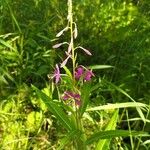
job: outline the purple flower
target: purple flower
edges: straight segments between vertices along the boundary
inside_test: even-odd
[[[90,70],[86,69],[86,70],[81,66],[77,68],[75,72],[75,79],[79,80],[81,77],[86,81],[90,81],[92,77],[93,76],[94,76],[93,72]]]
[[[65,93],[64,91],[64,96],[61,98],[66,101],[66,100],[73,99],[75,100],[75,105],[80,106],[81,104],[81,96],[79,94],[71,92],[72,91],[66,91]]]
[[[74,96],[72,92],[68,91],[66,91],[65,93],[64,91],[64,95],[63,98],[62,96],[63,100],[68,100],[68,99],[73,97]]]
[[[94,76],[93,72],[90,70],[86,70],[84,78],[86,81],[90,81],[92,76]]]
[[[56,67],[54,73],[55,83],[57,84],[59,82],[60,78],[60,71],[58,65],[56,63]]]
[[[84,73],[84,69],[81,67],[77,68],[77,69],[75,73],[75,78],[79,80],[83,74]]]

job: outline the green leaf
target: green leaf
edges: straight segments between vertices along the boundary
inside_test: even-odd
[[[62,150],[66,144],[70,142],[70,140],[71,142],[73,138],[74,139],[76,137],[80,137],[81,133],[82,132],[78,130],[74,130],[74,131],[68,133],[64,138],[60,140],[60,144],[58,148],[56,149],[58,150]]]
[[[3,41],[5,40],[0,39],[0,43],[8,48],[12,49],[12,50],[16,51],[16,49],[9,44],[8,43],[8,42]]]
[[[110,130],[115,130],[117,122],[118,116],[118,110],[115,110],[112,116],[105,129],[105,131]],[[99,140],[97,146],[96,145],[96,150],[105,150],[109,149],[109,146],[111,139],[106,139],[104,140]]]
[[[48,108],[48,110],[54,114],[56,118],[60,121],[65,128],[70,131],[73,130],[74,126],[73,125],[68,118],[68,117],[58,105],[58,103],[56,103],[51,99],[44,93],[39,90],[39,89],[32,85],[32,88],[36,91],[37,95],[41,98]]]
[[[95,70],[96,69],[102,69],[113,68],[113,66],[107,65],[93,65],[95,66],[90,66],[87,68]]]
[[[63,66],[63,68],[68,76],[72,79],[72,75],[69,69],[65,66]]]
[[[105,82],[118,91],[128,97],[131,101],[135,102],[135,100],[127,93],[122,89],[119,87],[107,81],[105,81]],[[145,117],[140,107],[136,107],[137,111],[139,114],[139,115],[142,119],[145,124],[146,121]]]
[[[148,132],[132,131],[132,132],[125,130],[109,130],[107,131],[101,131],[92,135],[91,137],[87,139],[86,144],[90,144],[97,141],[97,140],[102,139],[110,139],[116,137],[127,137],[131,135],[134,136],[140,136],[140,137],[144,136],[148,137],[146,136],[150,136],[150,134],[146,133]]]
[[[80,112],[80,117],[83,115],[86,110],[87,106],[89,102],[90,90],[91,87],[89,82],[85,83],[84,84],[84,85],[82,89],[81,90],[81,105],[79,110]]]
[[[109,104],[100,106],[89,108],[85,111],[94,111],[103,110],[114,109],[121,108],[136,107],[136,108],[139,107],[137,108],[142,107],[147,107],[147,105],[142,103],[136,102],[125,102],[127,103],[123,103]]]
[[[91,87],[90,91],[93,92],[93,91],[98,89],[101,85],[100,81],[99,83],[98,83]]]

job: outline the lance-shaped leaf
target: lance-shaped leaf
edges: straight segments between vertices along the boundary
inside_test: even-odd
[[[49,98],[51,97],[49,97],[44,93],[39,90],[39,89],[32,85],[32,87],[35,91],[36,93],[43,101],[48,108],[48,110],[52,113],[53,113],[54,116],[61,122],[64,127],[65,128],[70,131],[72,131],[74,128],[74,126],[71,122],[68,117],[58,105],[58,103],[56,103]]]
[[[121,130],[109,130],[105,131],[101,131],[92,135],[92,136],[87,139],[86,144],[92,144],[94,142],[98,141],[100,139],[111,139],[115,137],[127,137],[132,135],[133,136],[146,137],[150,136],[150,134],[149,134],[146,132],[135,131]]]
[[[62,150],[66,144],[67,144],[73,140],[74,139],[76,138],[74,137],[81,137],[81,131],[79,130],[73,130],[73,131],[68,133],[64,138],[60,140],[60,144],[58,148],[56,149],[58,150]]]
[[[89,99],[90,93],[91,84],[89,83],[84,83],[84,85],[81,90],[81,98],[82,100],[80,110],[80,116],[82,116],[86,110],[87,107],[89,103]]]
[[[93,65],[95,66],[91,66],[87,67],[94,70],[95,69],[101,69],[114,68],[113,66],[107,65]]]
[[[105,129],[105,131],[110,130],[115,130],[116,128],[117,121],[118,117],[118,110],[114,110],[114,112],[112,116]],[[97,144],[96,149],[97,150],[102,150],[109,149],[109,144],[110,146],[111,139],[100,139]]]

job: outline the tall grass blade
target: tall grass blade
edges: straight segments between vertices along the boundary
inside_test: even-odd
[[[109,82],[105,81],[105,82],[111,86],[118,91],[128,97],[131,101],[135,102],[135,100],[127,93],[119,87]],[[140,107],[136,107],[137,111],[139,114],[139,115],[142,119],[145,124],[145,118],[143,113]]]
[[[94,70],[97,69],[102,69],[113,68],[113,66],[107,65],[95,65],[93,66],[89,66],[89,68]]]
[[[19,31],[19,33],[21,33],[21,29],[17,20],[15,17],[13,12],[8,2],[6,1],[8,0],[5,0],[8,6],[10,13],[12,17],[12,19],[16,25]]]
[[[118,110],[115,110],[112,116],[105,129],[105,131],[110,130],[115,130],[117,122],[118,116]],[[105,150],[109,149],[109,144],[110,146],[111,137],[110,139],[100,140],[99,139],[98,143],[96,147],[96,150]]]
[[[86,144],[92,144],[94,142],[98,141],[100,139],[110,139],[116,137],[127,137],[131,135],[132,133],[132,136],[138,136],[149,137],[150,135],[150,134],[146,133],[148,132],[132,131],[132,132],[125,130],[109,130],[107,131],[101,131],[92,135],[91,137],[87,139]]]
[[[93,111],[104,110],[113,109],[124,108],[136,107],[140,108],[138,107],[142,107],[146,108],[147,106],[147,105],[142,103],[136,102],[125,102],[127,103],[122,103],[110,104],[99,106],[94,107],[90,108],[89,108],[85,111]]]
[[[0,39],[0,43],[10,49],[16,51],[16,49],[6,42],[4,40]]]

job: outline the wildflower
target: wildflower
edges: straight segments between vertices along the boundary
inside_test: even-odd
[[[59,43],[53,46],[54,49],[58,48],[65,43]]]
[[[65,44],[69,44],[66,42],[61,42],[63,43],[58,43],[52,46],[52,48],[56,49]]]
[[[79,80],[81,77],[86,81],[90,81],[92,77],[93,76],[94,76],[93,72],[92,71],[87,69],[88,70],[83,70],[85,69],[81,66],[77,68],[75,72],[75,79]]]
[[[74,26],[75,25],[74,33],[74,37],[76,40],[78,33],[77,26],[75,22]]]
[[[87,70],[85,73],[84,79],[87,81],[90,81],[92,76],[94,76],[93,72],[91,70]]]
[[[75,78],[79,80],[83,74],[84,71],[82,67],[81,67],[77,68],[77,69],[75,73]]]
[[[71,37],[71,41],[68,47],[68,52],[67,52],[69,55],[72,49],[73,39]]]
[[[92,55],[90,51],[80,46],[78,48],[82,49],[86,54],[91,56]]]
[[[66,64],[68,60],[71,56],[72,55],[68,55],[66,59],[62,62],[60,67],[63,68]]]
[[[69,100],[74,99],[75,101],[75,105],[80,106],[81,104],[81,98],[80,94],[74,93],[70,91],[66,91],[65,93],[64,91],[64,96],[61,98],[66,101],[67,100]]]
[[[68,26],[66,27],[57,34],[56,37],[60,37],[64,32],[68,30]]]
[[[54,76],[52,76],[56,79],[55,80],[56,85],[59,81],[60,79],[60,71],[58,65],[56,63],[56,67],[54,72]]]

